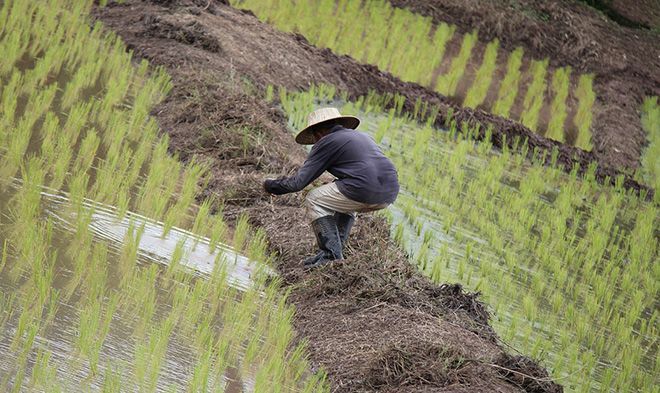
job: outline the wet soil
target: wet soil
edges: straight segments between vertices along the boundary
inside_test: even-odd
[[[480,40],[488,41],[499,37],[503,49],[512,50],[519,46],[524,48],[526,54],[538,59],[550,58],[550,65],[554,67],[571,65],[578,73],[593,73],[595,77],[594,86],[597,96],[592,127],[595,157],[603,166],[634,169],[639,166],[641,152],[647,143],[646,135],[641,126],[639,112],[644,96],[660,95],[660,33],[656,30],[625,27],[604,13],[582,2],[563,0],[536,1],[532,0],[389,0],[394,6],[407,8],[415,12],[431,17],[437,22],[444,22],[457,25],[457,30],[464,33],[478,28]],[[648,20],[657,25],[660,12],[660,3],[653,0],[637,1],[597,1],[608,5],[613,10],[639,21]]]
[[[644,29],[660,29],[660,4],[655,0],[636,0],[633,5],[629,0],[581,0],[600,11],[613,21],[623,26]]]
[[[306,89],[312,83],[331,83],[355,97],[372,90],[403,93],[413,104],[417,96],[451,109],[445,98],[415,85],[404,83],[374,68],[311,46],[302,37],[278,32],[246,12],[238,11],[221,2],[204,0],[130,1],[95,10],[94,16],[122,37],[138,59],[147,58],[153,65],[165,67],[173,80],[173,91],[152,113],[170,139],[171,150],[184,161],[195,159],[208,163],[211,172],[203,196],[218,196],[225,201],[224,214],[231,222],[246,213],[252,225],[265,229],[285,289],[290,291],[289,302],[296,307],[294,322],[299,340],[307,340],[312,370],[321,368],[327,371],[333,392],[483,392],[560,392],[563,388],[549,381],[547,372],[530,359],[506,354],[489,324],[489,313],[476,294],[466,292],[458,285],[436,285],[419,274],[389,237],[389,225],[382,219],[369,214],[359,216],[344,260],[306,273],[301,267],[302,259],[314,251],[313,238],[302,210],[303,193],[272,197],[261,191],[264,178],[293,173],[305,158],[304,150],[293,142],[284,114],[262,97],[266,84],[293,89]],[[472,123],[493,122],[500,142],[503,135],[530,134],[530,143],[547,143],[519,125],[481,112],[455,109],[455,119]]]

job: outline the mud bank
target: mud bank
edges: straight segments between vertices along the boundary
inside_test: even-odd
[[[444,99],[417,86],[401,82],[375,69],[312,47],[301,37],[279,33],[250,15],[218,2],[196,1],[134,1],[95,10],[95,16],[120,35],[139,58],[147,58],[152,64],[164,66],[172,77],[174,87],[168,97],[153,113],[169,137],[172,151],[185,161],[193,158],[209,163],[212,175],[205,192],[225,199],[224,213],[231,221],[246,213],[252,224],[265,230],[286,290],[290,291],[289,301],[296,306],[295,327],[301,340],[307,340],[312,367],[326,369],[333,392],[379,391],[384,392],[560,392],[563,388],[549,381],[547,372],[527,358],[507,355],[489,324],[489,313],[476,294],[464,292],[459,285],[436,286],[416,272],[400,249],[389,238],[387,222],[370,215],[360,216],[351,238],[346,261],[305,273],[300,267],[302,258],[313,251],[313,238],[301,208],[302,194],[273,198],[263,193],[261,184],[264,178],[294,171],[306,155],[291,139],[284,115],[261,98],[261,90],[266,84],[301,90],[313,83],[331,83],[357,97],[372,88],[382,92],[401,92],[414,101],[417,96],[442,104]],[[458,112],[459,119],[489,119],[483,112]]]

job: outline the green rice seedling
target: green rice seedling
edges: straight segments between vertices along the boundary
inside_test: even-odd
[[[5,238],[2,244],[2,249],[0,257],[0,273],[3,271],[7,261],[8,256],[8,252],[9,240]]]
[[[60,105],[64,109],[70,109],[78,102],[83,91],[87,88],[93,86],[96,81],[96,76],[98,75],[103,64],[99,62],[83,63],[77,70],[70,82],[65,86]]]
[[[546,86],[545,80],[548,64],[548,60],[544,60],[542,61],[532,61],[529,72],[532,76],[532,80],[528,86],[527,92],[524,99],[523,107],[523,111],[521,115],[520,120],[524,125],[533,130],[537,129],[539,114],[544,102]]]
[[[94,128],[88,130],[86,136],[82,141],[73,165],[72,172],[74,174],[81,172],[86,172],[91,168],[100,144],[100,139]]]
[[[227,232],[227,226],[223,220],[222,215],[223,208],[221,205],[212,220],[212,224],[211,233],[209,240],[209,246],[211,251],[214,252],[216,251],[219,243],[224,239]]]
[[[660,188],[660,105],[658,105],[658,97],[646,97],[642,107],[642,113],[641,122],[643,127],[647,133],[648,145],[643,153],[641,161],[642,172],[642,177],[647,183],[652,185],[656,190]]]
[[[576,146],[588,151],[592,149],[591,135],[592,109],[596,99],[595,93],[593,90],[593,82],[594,76],[591,74],[585,74],[580,76],[577,88],[574,93],[578,101],[578,106],[577,111],[573,120],[573,124],[577,129],[577,137],[575,143]]]
[[[29,142],[32,135],[32,120],[24,118],[19,121],[19,122],[9,142],[8,150],[2,158],[2,167],[0,170],[0,176],[5,177],[13,176],[20,167],[23,157],[28,147]]]
[[[565,67],[556,69],[553,75],[552,82],[552,89],[554,96],[551,106],[552,114],[546,133],[546,137],[562,142],[565,140],[564,131],[564,125],[567,115],[566,100],[568,96],[571,68],[569,67]]]
[[[57,370],[54,365],[51,364],[52,351],[41,348],[37,352],[35,362],[31,373],[29,385],[30,389],[39,389],[50,392],[62,392],[63,390],[57,381]]]
[[[170,285],[174,284],[175,273],[176,273],[180,270],[181,262],[185,256],[185,249],[184,247],[188,239],[185,237],[178,241],[175,247],[171,258],[170,258],[168,266],[165,275],[166,285]]]
[[[199,234],[203,234],[207,233],[209,226],[209,221],[210,219],[209,214],[212,202],[213,203],[211,199],[205,199],[199,207],[196,215],[195,220],[192,226],[192,232]],[[198,244],[199,238],[195,238],[193,248]]]
[[[150,169],[146,179],[140,190],[138,205],[138,210],[147,214],[152,217],[160,218],[164,211],[176,185],[178,177],[170,174],[180,172],[180,165],[175,159],[171,158],[167,155],[167,148],[168,140],[166,137],[161,140],[153,151]]]
[[[250,239],[250,241],[246,251],[247,251],[247,255],[251,260],[260,261],[267,264],[269,262],[269,258],[267,250],[267,236],[265,232],[262,228],[258,228],[253,234]]]
[[[494,72],[496,67],[497,56],[499,47],[499,40],[495,39],[489,43],[486,47],[483,60],[481,65],[477,72],[475,79],[464,100],[463,106],[475,108],[482,104],[489,90]]]
[[[188,385],[187,391],[192,392],[205,392],[209,391],[210,376],[213,365],[212,359],[214,356],[214,351],[213,346],[207,346],[202,352],[201,356],[198,357],[191,379]]]
[[[3,38],[2,43],[1,41],[2,46],[3,60],[0,64],[0,76],[4,76],[13,68],[15,63],[19,60],[27,48],[27,41],[23,39],[20,29],[9,33],[8,37]]]
[[[236,227],[234,232],[233,243],[234,248],[238,251],[242,251],[247,244],[247,240],[249,236],[249,217],[245,214],[241,214],[237,222]]]
[[[79,333],[76,344],[78,351],[87,358],[92,375],[98,374],[99,355],[104,342],[109,330],[113,315],[118,303],[119,297],[115,294],[110,297],[105,307],[103,307],[102,297],[92,298],[87,306],[81,310],[78,331]]]
[[[15,98],[19,96],[20,89],[23,83],[23,75],[19,70],[14,69],[8,81],[4,87],[3,85],[2,93],[0,96],[1,101],[0,112],[0,122],[4,127],[9,128],[14,125],[18,100]],[[6,137],[6,129],[3,129],[1,132],[3,144]]]
[[[135,328],[136,335],[140,336],[144,333],[151,322],[156,310],[156,280],[158,273],[158,267],[152,264],[149,268],[141,269],[133,276],[133,282],[130,284],[131,292],[126,294],[132,298],[127,302],[131,303],[131,310],[130,314],[139,316]]]
[[[499,90],[497,100],[491,109],[493,113],[504,117],[508,117],[515,100],[518,93],[518,87],[520,79],[520,69],[524,50],[519,46],[518,48],[511,52],[507,61],[507,70],[503,80],[501,81]]]
[[[16,308],[14,306],[16,302],[16,295],[13,293],[9,294],[4,294],[0,295],[0,329],[3,329],[7,321],[11,319],[14,313]]]
[[[110,365],[105,368],[104,376],[102,385],[101,390],[104,393],[120,393],[122,385],[122,374],[117,368]]]
[[[50,170],[51,174],[50,187],[56,189],[62,188],[68,174],[68,170],[74,153],[69,143],[65,142],[60,139],[55,148],[55,154],[54,161],[52,161]]]
[[[131,220],[127,231],[122,243],[122,248],[119,260],[118,269],[118,274],[120,275],[122,282],[122,286],[127,284],[134,270],[137,260],[137,256],[140,240],[145,228],[144,224],[136,228],[137,223],[133,220]]]
[[[437,81],[435,86],[435,90],[446,96],[453,96],[463,74],[475,44],[478,38],[476,31],[464,35],[460,51],[452,61],[449,71],[444,75],[440,76]]]
[[[444,23],[441,23],[436,25],[433,39],[430,45],[432,55],[428,63],[429,64],[419,63],[420,67],[424,66],[424,69],[421,69],[419,73],[420,74],[419,83],[425,86],[430,86],[432,82],[432,76],[433,72],[441,63],[444,59],[446,45],[452,38],[457,27],[453,25],[448,25]]]
[[[14,376],[14,385],[11,392],[19,392],[20,390],[18,387],[22,386],[25,376],[26,368],[27,364],[28,356],[32,348],[37,334],[39,329],[39,323],[33,323],[28,328],[24,344],[19,353],[17,359],[16,364],[16,368]]]
[[[133,371],[136,381],[141,391],[146,391],[151,392],[155,391],[160,371],[162,365],[169,340],[173,331],[175,318],[171,313],[170,315],[150,331],[146,337],[136,343],[134,354]]]

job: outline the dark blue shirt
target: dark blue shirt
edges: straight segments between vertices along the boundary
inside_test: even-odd
[[[396,199],[399,189],[397,172],[392,162],[385,156],[372,138],[367,134],[337,125],[331,129],[329,133],[314,144],[304,164],[293,177],[265,181],[265,188],[269,192],[277,195],[300,191],[318,177],[326,170],[336,177],[336,184],[340,192],[348,198],[359,202],[371,204],[392,203]]]

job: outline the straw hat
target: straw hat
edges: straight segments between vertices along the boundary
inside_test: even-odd
[[[308,115],[308,126],[298,133],[295,139],[296,142],[300,144],[315,144],[315,139],[313,133],[320,128],[326,126],[337,124],[341,125],[347,128],[355,129],[359,125],[360,121],[359,119],[353,116],[345,116],[341,115],[338,109],[330,107],[315,110]]]

